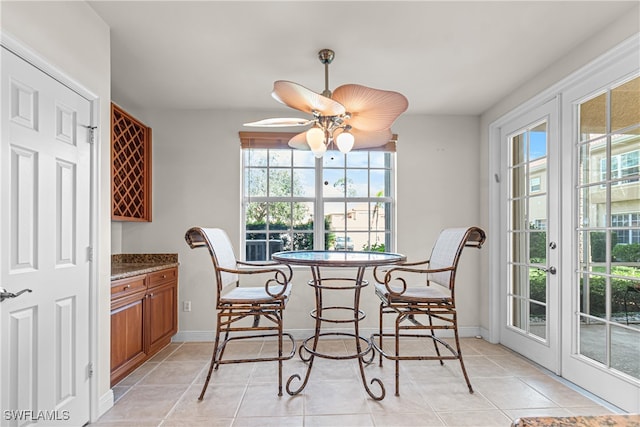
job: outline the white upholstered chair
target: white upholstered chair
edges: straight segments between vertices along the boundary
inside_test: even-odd
[[[213,371],[222,364],[273,361],[278,361],[278,395],[282,396],[282,361],[294,357],[296,348],[294,338],[289,334],[283,332],[283,312],[290,295],[292,271],[290,267],[273,262],[243,262],[236,259],[231,242],[225,231],[217,228],[192,227],[186,232],[185,239],[191,248],[203,247],[208,249],[213,263],[215,287],[217,317],[214,348],[209,371],[198,400],[203,399]],[[230,341],[257,338],[262,340],[266,337],[275,337],[277,341],[277,355],[262,355],[245,359],[223,359],[226,346]],[[241,286],[240,278],[246,275],[252,275],[261,282],[263,286]],[[291,342],[291,351],[283,354],[283,337],[287,337]],[[260,325],[262,319],[265,324]]]
[[[470,393],[474,393],[464,365],[459,341],[455,295],[456,274],[461,254],[465,246],[481,248],[486,238],[485,232],[476,226],[467,228],[450,228],[442,231],[434,245],[429,259],[425,261],[404,263],[393,267],[381,267],[374,269],[375,290],[381,301],[380,308],[379,333],[372,335],[372,341],[379,353],[381,367],[383,357],[395,361],[395,394],[399,396],[399,360],[439,360],[441,364],[448,359],[458,359]],[[402,338],[433,340],[434,352],[426,354],[403,353],[401,346]],[[435,330],[452,330],[455,342],[455,349],[440,337],[436,336]],[[392,333],[383,331],[383,320],[386,314],[394,314],[395,325]],[[392,351],[385,351],[383,347],[384,337],[391,337],[395,347]],[[443,354],[441,348],[448,351]]]

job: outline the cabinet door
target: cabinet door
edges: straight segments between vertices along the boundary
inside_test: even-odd
[[[144,291],[129,295],[112,304],[111,319],[111,386],[115,384],[144,361],[146,356],[144,325],[146,295]]]
[[[150,288],[147,295],[148,323],[149,345],[149,355],[153,354],[170,342],[171,338],[177,331],[177,281],[172,281],[163,285],[154,288]]]

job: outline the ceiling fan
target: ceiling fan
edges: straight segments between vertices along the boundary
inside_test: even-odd
[[[295,118],[271,118],[243,124],[247,126],[266,127],[313,126],[307,130],[294,136],[288,143],[293,148],[311,150],[317,158],[321,157],[333,143],[341,152],[346,153],[354,149],[370,148],[384,145],[392,139],[391,127],[393,123],[408,107],[408,101],[401,93],[375,89],[355,84],[342,85],[331,92],[328,88],[328,67],[335,55],[331,49],[321,49],[318,54],[320,61],[325,67],[325,90],[320,94],[294,82],[279,80],[274,82],[272,94],[274,99],[290,107],[312,115],[311,119]]]

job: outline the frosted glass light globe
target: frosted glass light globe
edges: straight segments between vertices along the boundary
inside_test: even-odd
[[[350,152],[354,145],[355,140],[354,136],[350,133],[345,131],[337,136],[336,141],[338,148],[342,153],[346,153]]]

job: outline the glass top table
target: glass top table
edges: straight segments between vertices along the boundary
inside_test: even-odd
[[[334,360],[351,359],[358,359],[363,387],[374,400],[382,400],[385,396],[384,384],[377,378],[373,378],[370,383],[376,383],[380,388],[380,394],[374,394],[367,382],[364,370],[364,366],[373,360],[374,350],[370,340],[359,335],[359,322],[365,317],[365,313],[359,308],[361,289],[369,284],[364,278],[364,273],[367,267],[397,264],[406,261],[406,255],[384,252],[330,251],[313,250],[315,251],[291,251],[274,253],[271,259],[289,265],[307,266],[311,267],[312,279],[307,283],[315,289],[315,307],[310,314],[315,320],[315,331],[312,336],[304,340],[299,350],[300,359],[308,363],[304,381],[299,374],[292,375],[288,380],[286,386],[287,393],[295,395],[301,392],[307,385],[315,356]],[[318,351],[318,340],[328,337],[339,338],[349,337],[355,340],[355,353],[347,355],[332,355]],[[353,291],[353,305],[329,306],[325,305],[323,295],[324,291]],[[335,277],[322,277],[321,268],[342,268],[355,267],[357,270],[355,278]],[[322,323],[333,323],[337,324],[352,323],[354,332],[322,332]],[[297,389],[291,387],[293,380],[303,381]],[[347,313],[341,317],[330,316],[334,313]],[[369,359],[365,360],[370,355]]]
[[[315,250],[311,251],[297,251],[277,252],[272,255],[272,259],[279,262],[292,265],[320,266],[331,267],[365,267],[399,263],[406,260],[406,256],[402,254],[383,252],[332,251]]]

